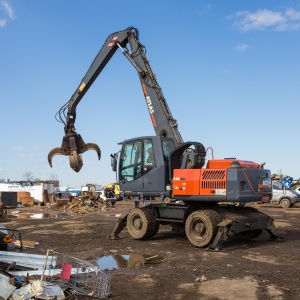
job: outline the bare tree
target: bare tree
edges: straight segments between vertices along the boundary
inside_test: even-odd
[[[58,180],[58,175],[54,173],[53,172],[50,176],[50,179],[53,180]]]
[[[26,171],[23,175],[23,180],[30,181],[32,181],[34,178],[33,173],[29,171]]]

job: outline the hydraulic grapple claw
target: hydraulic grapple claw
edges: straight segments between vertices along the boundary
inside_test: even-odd
[[[48,157],[48,162],[50,166],[51,168],[52,166],[52,158],[56,155],[67,155],[63,149],[58,147],[56,148],[54,148],[49,152]]]
[[[75,172],[79,172],[83,165],[82,156],[81,154],[77,154],[77,152],[76,151],[72,151],[72,152],[69,156],[69,160],[70,166]]]
[[[55,148],[50,151],[48,155],[48,161],[50,166],[52,167],[52,158],[56,155],[62,155],[69,156],[69,160],[71,168],[76,172],[79,172],[83,165],[82,156],[81,154],[89,150],[95,150],[97,153],[99,161],[101,157],[101,151],[98,145],[93,143],[89,143],[85,144],[83,140],[79,134],[73,132],[72,134],[68,134],[63,137],[62,145],[61,148]]]

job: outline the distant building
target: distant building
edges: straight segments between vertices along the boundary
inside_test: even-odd
[[[34,198],[34,202],[38,203],[42,203],[44,204],[48,202],[49,202],[49,198],[51,194],[54,194],[54,184],[53,182],[43,181],[34,182],[28,181],[11,181],[9,182],[4,182],[0,183],[0,192],[29,192],[30,196]]]
[[[103,188],[102,187],[101,185],[88,183],[89,184],[84,185],[86,186],[81,186],[81,191],[85,191],[94,192],[99,191]]]

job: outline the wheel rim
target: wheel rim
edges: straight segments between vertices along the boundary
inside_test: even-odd
[[[134,229],[136,230],[140,230],[142,226],[142,222],[139,216],[135,216],[132,223]]]
[[[205,224],[202,220],[196,219],[198,220],[194,220],[191,225],[191,233],[195,239],[201,240],[202,239],[206,236],[207,228]]]
[[[187,218],[185,225],[185,229],[187,237],[192,244],[197,247],[203,247],[208,246],[212,242],[216,235],[218,230],[218,226],[217,225],[220,221],[221,216],[215,211],[211,210],[199,210],[191,213]]]
[[[288,199],[284,199],[283,201],[282,199],[282,206],[285,207],[285,208],[290,206],[290,201]]]
[[[143,239],[147,238],[152,237],[157,234],[160,225],[159,221],[155,220],[154,214],[151,210],[144,207],[145,208],[135,208],[130,211],[127,218],[127,228],[130,235],[135,239]]]
[[[139,215],[138,216],[137,214],[133,216],[131,223],[131,227],[134,232],[138,232],[142,229],[143,225],[142,219],[141,219]]]

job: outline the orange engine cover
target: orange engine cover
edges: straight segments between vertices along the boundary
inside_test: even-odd
[[[226,178],[227,170],[223,168],[224,169],[175,169],[173,179],[173,196],[196,196],[200,195],[205,196],[226,195]]]
[[[207,163],[207,169],[225,169],[230,168],[231,163],[236,162],[238,162],[241,166],[243,168],[261,168],[261,165],[257,163],[250,161],[241,160],[233,159],[217,159],[215,160],[209,160]]]

